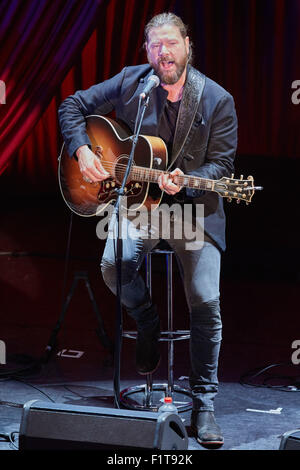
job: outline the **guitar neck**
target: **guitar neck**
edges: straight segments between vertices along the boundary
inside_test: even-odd
[[[188,175],[176,175],[176,182],[179,186],[202,190],[214,191],[214,180],[207,179],[199,177]],[[131,175],[132,179],[142,182],[148,182],[157,183],[158,179],[161,174],[169,174],[169,172],[164,171],[155,169],[151,169],[137,166],[133,166],[131,171]]]

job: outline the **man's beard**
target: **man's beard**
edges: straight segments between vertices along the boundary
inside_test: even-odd
[[[188,60],[187,54],[185,57],[178,62],[174,60],[173,61],[173,62],[175,66],[175,70],[173,71],[164,71],[160,66],[161,62],[170,60],[170,59],[166,57],[160,60],[157,65],[152,63],[153,62],[149,62],[152,67],[153,68],[160,79],[161,83],[168,85],[172,85],[176,83],[179,80],[183,73],[186,67]]]

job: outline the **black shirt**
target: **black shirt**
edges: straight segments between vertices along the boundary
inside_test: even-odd
[[[175,133],[177,118],[180,105],[181,101],[173,102],[167,100],[161,119],[159,127],[159,137],[163,139],[167,147],[168,151],[169,160],[171,156],[172,150],[173,141]]]
[[[173,102],[167,100],[161,119],[159,126],[159,137],[163,139],[167,147],[168,155],[168,161],[170,161],[172,153],[173,141],[174,139],[178,113],[181,101]],[[178,201],[174,199],[174,196],[171,196],[166,193],[164,193],[162,201],[163,202],[171,205]],[[158,185],[151,185],[150,193],[154,198],[160,196],[160,191]]]

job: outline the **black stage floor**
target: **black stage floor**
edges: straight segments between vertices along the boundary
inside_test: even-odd
[[[40,359],[59,316],[63,299],[69,291],[74,273],[86,271],[108,335],[114,339],[115,325],[115,298],[107,289],[101,278],[99,263],[104,244],[95,234],[97,220],[74,217],[73,221],[70,256],[65,278],[65,261],[70,215],[60,197],[13,196],[9,199],[3,188],[4,202],[1,207],[0,252],[0,341],[6,345],[7,364],[0,364],[0,420],[0,450],[16,450],[23,404],[34,399],[51,402],[85,406],[114,407],[113,367],[109,362],[110,357],[95,331],[98,325],[88,294],[83,282],[76,288],[63,326],[59,332],[57,347],[47,364],[34,370],[28,369],[26,358]],[[220,389],[215,403],[216,417],[224,433],[225,443],[221,450],[278,450],[282,434],[300,427],[300,379],[299,366],[291,365],[292,343],[299,340],[299,268],[298,255],[293,248],[299,239],[292,225],[283,232],[278,221],[278,208],[272,206],[264,195],[249,207],[225,206],[228,213],[228,250],[224,256],[221,280],[221,301],[223,324],[223,337],[219,370]],[[121,388],[143,383],[144,379],[135,372],[134,355],[134,341],[124,338],[122,351]],[[165,261],[157,260],[153,265],[153,297],[159,307],[164,329],[166,317]],[[181,279],[174,263],[174,328],[188,329],[188,318]],[[175,344],[174,382],[186,387],[189,371],[189,353],[188,340]],[[162,344],[162,362],[154,377],[155,381],[161,382],[167,379],[166,344]],[[188,431],[190,450],[204,450],[190,433],[190,412],[181,413]],[[241,378],[250,371],[265,369],[264,373],[247,380],[252,386],[240,383]],[[78,358],[65,356],[70,350],[83,352]],[[127,316],[124,320],[124,329],[135,329]],[[25,369],[26,373],[16,375],[11,369]],[[16,439],[9,443],[6,436]]]
[[[12,378],[2,376],[0,399],[0,434],[10,436],[11,442],[3,436],[0,442],[0,450],[18,450],[18,438],[23,404],[31,400],[39,400],[45,403],[67,404],[71,405],[114,408],[113,366],[110,362],[110,354],[99,344],[98,351],[96,341],[94,350],[81,350],[82,355],[67,348],[60,348],[55,351],[47,363],[40,367],[30,369],[32,358],[20,355],[9,359],[6,365],[1,368],[2,374],[17,369],[24,369]],[[258,387],[236,381],[221,380],[219,393],[215,402],[215,414],[224,434],[225,442],[221,450],[279,450],[282,435],[297,428],[300,423],[299,390],[281,379],[282,389],[263,387],[259,376],[251,381]],[[134,354],[134,346],[130,341],[125,339],[123,345],[123,351],[121,371],[121,389],[145,383],[143,378],[134,373],[134,367],[130,370]],[[187,345],[180,344],[176,349],[175,383],[187,389],[188,384],[184,362],[178,358],[187,355]],[[206,450],[197,443],[190,429],[190,411],[180,413],[189,436],[188,450]],[[278,378],[278,373],[284,371],[286,378],[298,372],[287,366],[269,368],[270,375]],[[166,361],[164,359],[158,371],[154,376],[155,382],[166,382]],[[229,362],[232,357],[232,351],[226,356]],[[251,354],[250,347],[247,354]]]

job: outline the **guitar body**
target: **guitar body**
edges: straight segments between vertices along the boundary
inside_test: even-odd
[[[104,116],[92,115],[87,117],[87,133],[90,139],[92,146],[91,150],[97,155],[103,166],[111,175],[107,180],[97,183],[89,183],[84,180],[79,168],[77,157],[71,157],[66,151],[64,144],[59,157],[58,174],[59,184],[63,198],[70,209],[78,215],[88,217],[99,215],[107,205],[115,201],[117,196],[116,189],[121,186],[132,145],[131,135],[124,125]],[[162,138],[140,135],[135,149],[134,166],[150,169],[154,168],[163,171],[167,169],[167,150]],[[149,194],[150,182],[144,182],[139,179],[133,180],[129,178],[125,186],[127,207],[134,205],[134,210],[137,210],[144,205],[153,209],[159,205],[162,197],[162,191],[155,191],[159,194],[154,198]]]

